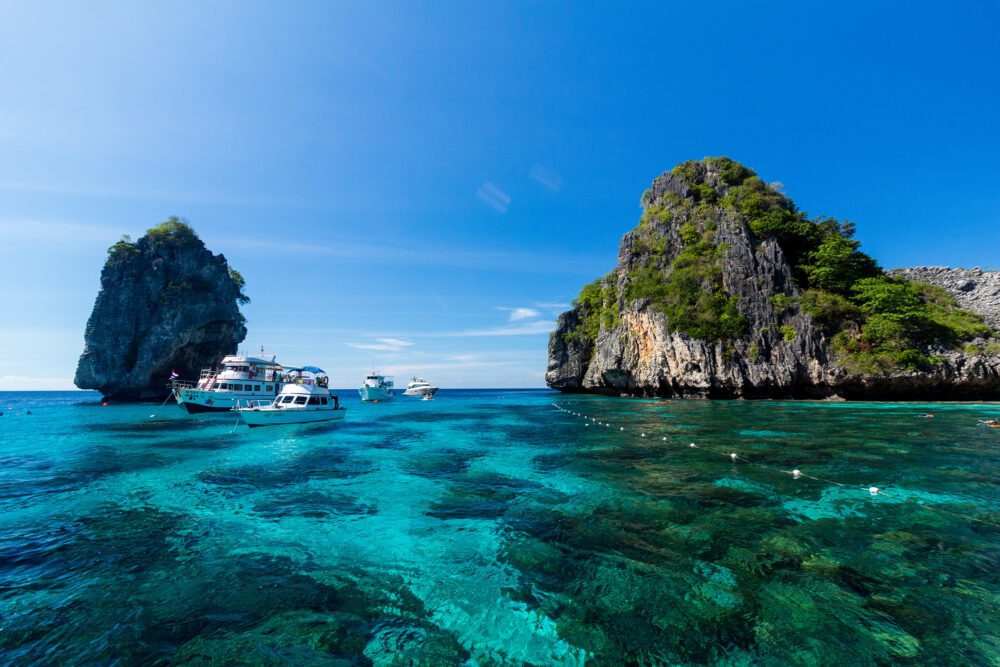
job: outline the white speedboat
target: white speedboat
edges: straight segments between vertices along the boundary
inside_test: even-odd
[[[403,393],[407,396],[415,396],[422,397],[428,395],[432,397],[436,394],[439,388],[432,385],[421,378],[414,377],[408,385],[406,389]]]
[[[339,405],[338,397],[329,393],[327,373],[316,367],[306,366],[299,369],[286,369],[289,373],[289,382],[285,384],[280,394],[271,401],[252,401],[247,404],[235,408],[244,422],[251,427],[286,424],[295,424],[319,422],[343,419],[347,410]]]
[[[362,401],[384,401],[392,399],[394,394],[394,383],[390,376],[384,376],[380,375],[373,369],[371,373],[366,377],[361,388],[358,390]]]
[[[199,379],[195,382],[174,380],[170,386],[179,405],[190,413],[233,410],[238,404],[245,404],[249,401],[271,401],[281,390],[287,380],[286,369],[275,361],[275,355],[262,355],[257,356],[231,355],[224,357],[219,368],[202,370]]]

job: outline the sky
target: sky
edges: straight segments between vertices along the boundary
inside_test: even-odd
[[[220,253],[246,278],[248,335],[241,349],[273,353],[287,365],[320,365],[337,387],[357,387],[372,364],[402,384],[416,374],[445,387],[543,387],[548,333],[583,285],[616,266],[618,240],[639,221],[639,198],[653,179],[683,160],[726,155],[756,170],[766,182],[779,181],[803,211],[854,221],[862,247],[887,268],[921,265],[1000,267],[1000,39],[1000,3],[901,2],[828,3],[334,2],[17,3],[0,0],[0,343],[0,390],[70,389],[107,248],[126,233],[134,238],[171,215],[184,216],[213,252]]]

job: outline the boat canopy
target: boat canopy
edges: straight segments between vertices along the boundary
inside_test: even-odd
[[[316,374],[325,374],[325,371],[317,367],[313,366],[304,366],[299,370],[305,371]]]

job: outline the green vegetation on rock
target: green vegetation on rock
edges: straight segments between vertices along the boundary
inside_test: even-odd
[[[603,278],[594,281],[584,286],[580,292],[578,298],[574,300],[573,305],[581,310],[583,321],[582,326],[576,330],[565,335],[564,339],[568,342],[594,341],[602,328],[608,330],[620,323],[620,315],[618,305],[618,294],[614,282],[616,272],[611,272]]]
[[[230,278],[237,289],[238,294],[237,301],[242,304],[246,304],[250,302],[250,298],[244,293],[245,280],[242,276],[236,269],[229,267],[228,271]]]
[[[170,216],[167,220],[147,230],[146,235],[150,242],[156,245],[160,245],[170,242],[180,245],[189,243],[200,242],[199,237],[187,222],[187,220],[174,216]]]
[[[795,285],[768,298],[778,318],[800,311],[812,316],[830,338],[838,362],[853,372],[875,372],[906,368],[924,368],[936,361],[927,351],[928,346],[962,349],[972,340],[997,336],[976,313],[961,309],[943,289],[887,276],[875,260],[860,250],[853,223],[828,217],[809,218],[781,190],[780,184],[766,184],[754,171],[726,157],[680,163],[670,173],[687,185],[687,197],[655,185],[641,196],[644,210],[630,247],[633,262],[623,289],[626,303],[642,298],[667,316],[668,330],[715,342],[746,336],[749,323],[738,307],[738,299],[728,293],[723,284],[723,259],[729,248],[716,240],[717,227],[735,218],[744,221],[757,242],[776,240],[791,268]],[[602,326],[608,329],[618,321],[618,295],[610,276],[584,287],[576,303],[581,307],[584,325],[564,337],[594,340]],[[778,328],[784,341],[794,341],[798,331],[786,324]],[[988,346],[972,345],[978,350],[993,349]]]
[[[625,293],[626,300],[648,299],[654,307],[666,314],[668,331],[680,331],[696,338],[717,341],[743,336],[748,328],[747,320],[737,308],[737,299],[728,294],[723,285],[722,260],[729,247],[716,242],[717,214],[716,208],[705,203],[718,199],[701,191],[697,204],[679,198],[674,202],[675,212],[662,205],[649,206],[640,223],[633,246],[633,254],[645,255],[645,264],[629,272]],[[684,219],[677,231],[683,247],[665,268],[663,262],[669,249],[669,236],[662,235],[654,241],[654,227]]]

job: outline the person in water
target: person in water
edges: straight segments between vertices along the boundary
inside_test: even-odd
[[[983,420],[979,419],[981,420],[977,420],[979,424],[989,426],[1000,425],[1000,421],[996,419]]]

